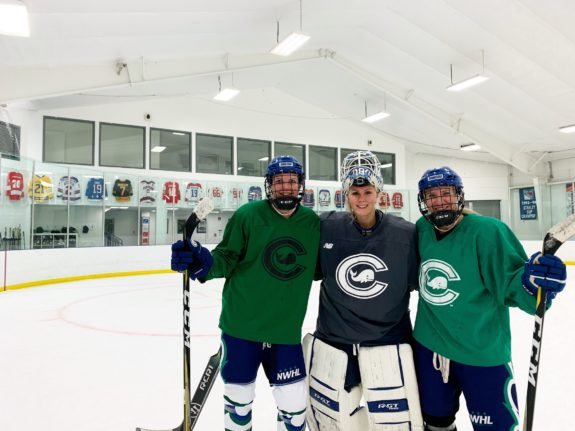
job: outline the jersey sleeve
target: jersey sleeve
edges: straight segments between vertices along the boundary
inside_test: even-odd
[[[242,212],[235,212],[226,225],[222,239],[212,252],[213,260],[212,266],[205,279],[207,280],[217,278],[226,278],[230,276],[240,259],[244,254],[246,238],[244,224],[245,217],[242,216]]]
[[[495,297],[498,303],[513,307],[517,307],[531,314],[535,314],[536,299],[523,289],[521,278],[527,258],[523,246],[509,228],[503,223],[494,221],[483,227],[481,236],[477,238],[476,243],[478,250],[478,261],[480,272],[486,287]]]

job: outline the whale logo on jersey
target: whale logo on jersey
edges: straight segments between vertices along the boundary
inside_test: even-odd
[[[357,254],[348,257],[340,262],[336,270],[336,280],[340,288],[347,294],[359,299],[367,299],[375,297],[379,295],[387,288],[388,284],[380,280],[381,273],[388,270],[386,264],[377,256],[370,254]]]
[[[449,283],[460,280],[459,276],[452,266],[442,260],[431,259],[422,262],[419,277],[420,296],[427,302],[433,305],[442,306],[448,305],[454,302],[460,294],[449,288]]]
[[[298,257],[307,254],[305,249],[299,241],[289,237],[282,237],[271,242],[265,247],[262,258],[262,263],[267,272],[275,278],[282,280],[289,280],[295,278],[305,271],[305,266],[298,264]]]

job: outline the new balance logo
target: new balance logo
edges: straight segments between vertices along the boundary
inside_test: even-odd
[[[486,425],[493,425],[493,423],[490,416],[488,415],[480,415],[470,414],[470,418],[471,422],[475,424]]]
[[[323,248],[326,249],[332,249],[333,247],[333,243],[324,243]]]
[[[277,375],[277,380],[279,381],[286,380],[294,378],[299,377],[301,374],[299,369],[293,369],[293,370],[278,372]]]

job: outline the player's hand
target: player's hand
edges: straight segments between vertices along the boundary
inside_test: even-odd
[[[553,255],[543,255],[539,251],[530,257],[529,261],[525,263],[524,270],[522,277],[522,282],[525,289],[532,295],[536,295],[539,287],[546,292],[548,300],[553,300],[557,294],[564,289],[566,282],[567,275],[566,266],[561,259]]]
[[[205,277],[211,268],[213,260],[211,253],[197,241],[184,241],[180,240],[172,244],[171,269],[178,272],[183,272],[187,270],[190,278],[194,280],[198,278]]]

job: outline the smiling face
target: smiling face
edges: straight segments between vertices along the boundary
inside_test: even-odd
[[[294,173],[279,173],[274,175],[271,182],[271,193],[273,198],[284,197],[289,196],[294,197],[298,196],[300,186],[299,183],[298,175]]]
[[[454,211],[457,209],[458,201],[458,196],[454,186],[438,186],[438,187],[434,187],[424,190],[424,197],[425,203],[430,212],[434,213],[438,211],[443,211],[450,210]]]
[[[364,186],[350,186],[347,197],[350,209],[356,218],[361,219],[359,218],[375,217],[375,212],[379,194],[374,186],[370,185]]]

